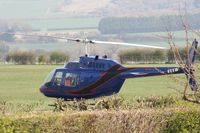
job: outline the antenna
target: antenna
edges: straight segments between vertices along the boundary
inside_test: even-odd
[[[89,57],[88,48],[88,44],[85,40],[85,55],[86,53]]]

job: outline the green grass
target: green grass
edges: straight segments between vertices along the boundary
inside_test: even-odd
[[[176,89],[181,90],[179,89],[183,89],[183,87],[181,84],[177,84],[171,77],[167,76],[157,76],[153,77],[147,77],[141,78],[127,79],[124,84],[119,94],[125,98],[128,99],[133,99],[133,100],[139,97],[145,97],[153,95],[154,96],[165,96],[173,94],[173,95],[177,93],[175,90]],[[139,65],[135,65],[134,66],[138,67],[153,66],[153,67],[164,66],[177,66],[173,64],[151,64],[141,65],[137,64]],[[185,76],[182,74],[178,75],[173,75],[173,77],[174,77],[181,80],[181,81],[185,79]],[[134,65],[126,65],[128,67],[134,67],[132,66]]]
[[[48,98],[44,96],[44,95],[40,93],[39,88],[48,73],[55,68],[59,67],[61,66],[51,65],[0,65],[0,100],[4,100],[8,102],[15,103],[32,103],[40,101],[43,101],[47,103],[52,102],[53,98]],[[172,80],[167,76],[159,76],[157,77],[139,78],[126,80],[119,94],[125,98],[126,99],[131,100],[129,99],[134,99],[137,97],[142,97],[152,95],[166,95],[176,92],[168,87],[172,87],[177,88],[177,87],[181,88],[181,86],[176,85],[177,83]],[[152,65],[147,65],[150,66]]]
[[[51,70],[57,67],[58,66],[46,66],[40,65],[42,66],[36,65],[31,65],[33,66],[26,65],[28,66],[16,65],[0,65],[0,100],[4,100],[8,102],[17,103],[31,103],[39,101],[47,101],[51,100],[47,98],[40,93],[39,90],[40,85],[42,84],[45,77]]]

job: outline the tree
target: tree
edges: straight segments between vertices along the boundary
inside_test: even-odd
[[[121,63],[126,63],[132,61],[132,62],[147,63],[157,63],[164,62],[165,60],[165,51],[160,50],[156,50],[142,49],[134,49],[132,50],[126,50],[119,52],[118,56],[120,59]]]
[[[169,49],[167,52],[167,62],[165,63],[175,63],[174,55],[172,49]]]
[[[23,51],[19,50],[17,51],[11,52],[7,55],[6,60],[9,62],[13,62],[13,63],[26,65],[27,64],[35,64],[36,62],[36,57],[34,52],[32,51]]]
[[[47,55],[39,55],[38,58],[38,63],[41,64],[48,63],[47,59]]]
[[[172,33],[169,32],[168,35],[168,41],[172,51],[173,51],[174,56],[177,63],[181,69],[182,69],[186,76],[186,80],[184,84],[185,86],[183,92],[177,91],[181,94],[183,94],[183,100],[185,100],[190,102],[199,103],[200,105],[200,92],[199,88],[198,83],[199,78],[197,78],[199,73],[199,66],[192,63],[188,63],[190,58],[188,57],[193,56],[190,54],[196,55],[193,53],[195,53],[198,55],[198,49],[194,49],[195,47],[191,47],[189,40],[189,28],[185,21],[182,20],[183,25],[185,33],[185,40],[186,44],[185,48],[179,49],[177,47],[175,42],[174,42]],[[176,81],[180,81],[180,84],[184,83],[181,80],[181,79],[173,77],[172,79]],[[194,46],[198,44],[198,42],[194,38],[192,45]],[[189,85],[192,91],[192,95],[190,90],[189,92],[188,89]],[[192,53],[189,52],[194,50],[196,52]],[[199,35],[200,35],[200,34],[196,34]],[[194,48],[192,49],[190,48]]]
[[[155,50],[154,52],[153,50],[152,57],[153,57],[155,62],[159,63],[165,60],[165,56],[164,53],[166,53],[161,50]]]
[[[56,52],[52,52],[50,55],[50,63],[54,64],[58,64],[63,63],[69,60],[69,56],[66,54],[61,52],[55,51]]]

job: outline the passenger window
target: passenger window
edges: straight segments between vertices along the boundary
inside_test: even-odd
[[[55,74],[54,83],[59,86],[62,84],[62,80],[63,72],[58,72]]]
[[[65,86],[72,87],[76,87],[78,84],[78,75],[76,74],[70,73],[66,73],[65,80],[64,82]]]

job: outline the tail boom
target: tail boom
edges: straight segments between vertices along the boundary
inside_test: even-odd
[[[166,75],[173,74],[179,74],[184,73],[184,70],[182,68],[178,67],[142,67],[138,68],[124,68],[128,70],[126,71],[121,73],[120,76],[120,77],[124,79],[131,78],[145,77],[154,76]]]

